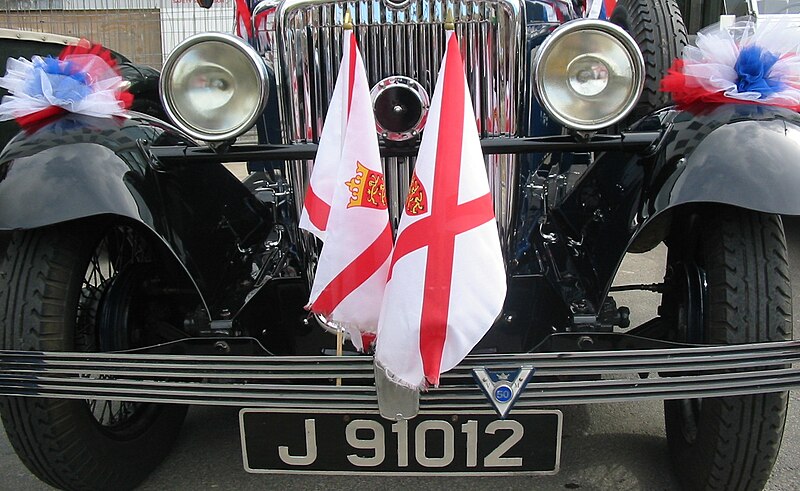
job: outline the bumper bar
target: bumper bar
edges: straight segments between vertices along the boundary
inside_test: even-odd
[[[117,353],[75,353],[0,351],[0,395],[8,396],[127,400],[131,401],[276,408],[358,409],[377,410],[372,358],[368,356],[329,357],[227,356],[204,355],[200,356]],[[638,350],[468,356],[458,367],[443,375],[442,387],[422,393],[419,408],[448,410],[491,409],[490,405],[471,377],[472,367],[513,368],[532,365],[537,371],[516,404],[516,408],[652,399],[676,399],[778,392],[800,387],[800,370],[791,366],[800,359],[800,341],[725,346]],[[344,381],[340,387],[332,383],[337,377]]]
[[[542,152],[566,152],[571,151],[582,152],[613,151],[642,152],[653,146],[662,134],[658,132],[634,132],[615,135],[596,135],[585,141],[562,135],[541,137],[497,137],[481,139],[483,154],[512,154]],[[208,147],[170,146],[150,146],[150,152],[165,164],[173,161],[184,162],[188,159],[222,162],[231,162],[253,160],[305,160],[314,158],[319,145],[311,143],[300,143],[289,145],[235,145],[221,152]],[[417,146],[383,146],[379,149],[383,157],[417,156]]]

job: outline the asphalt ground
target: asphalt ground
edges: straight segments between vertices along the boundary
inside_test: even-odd
[[[340,489],[345,490],[457,489],[461,491],[492,489],[517,490],[680,490],[670,465],[664,429],[661,401],[634,402],[563,407],[563,435],[560,473],[553,476],[449,477],[401,477],[299,476],[248,474],[243,470],[236,408],[192,407],[176,446],[169,457],[142,486],[143,490],[185,490],[224,489],[236,490],[279,489],[283,491]],[[781,451],[766,490],[800,490],[797,479],[800,462],[800,391],[791,394],[789,412]],[[17,458],[4,435],[0,433],[0,490],[41,490],[50,489],[30,474]],[[646,255],[632,256],[625,260],[618,276],[618,283],[630,282],[635,275],[645,275],[644,281],[658,281],[658,275],[663,269],[663,248]],[[799,258],[792,262],[792,276],[794,285],[795,331],[800,331],[800,219],[785,219],[791,258]],[[633,313],[644,311],[644,318],[653,312],[658,302],[658,295],[642,292],[626,298],[618,297],[619,303],[638,307]],[[634,317],[634,324],[647,319]]]

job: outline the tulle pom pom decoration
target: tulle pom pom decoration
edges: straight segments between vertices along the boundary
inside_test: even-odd
[[[6,75],[0,78],[0,86],[8,90],[9,95],[4,96],[0,105],[0,121],[15,119],[22,126],[30,125],[64,112],[68,112],[97,117],[108,118],[115,116],[124,116],[133,99],[132,95],[125,90],[125,82],[119,74],[115,61],[108,50],[99,45],[93,45],[83,40],[78,45],[66,47],[57,58],[34,56],[29,60],[22,58],[8,58]]]
[[[756,22],[751,19],[736,21],[731,27],[710,26],[697,34],[696,46],[685,47],[682,59],[676,60],[661,83],[661,90],[668,92],[679,107],[685,108],[708,104],[741,103],[771,105],[800,110],[800,29],[785,22]]]

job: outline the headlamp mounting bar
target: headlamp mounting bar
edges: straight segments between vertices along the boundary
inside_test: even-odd
[[[596,135],[585,141],[577,141],[571,136],[566,135],[522,138],[514,137],[497,137],[480,140],[484,155],[497,154],[517,154],[543,152],[570,152],[621,151],[633,153],[644,153],[653,146],[660,136],[660,132],[638,132],[613,135]],[[162,164],[177,160],[194,159],[219,162],[238,162],[252,160],[313,160],[319,145],[312,143],[287,145],[234,145],[220,152],[208,147],[172,146],[154,146],[148,149]],[[417,146],[381,145],[380,151],[383,157],[415,156],[418,150]]]

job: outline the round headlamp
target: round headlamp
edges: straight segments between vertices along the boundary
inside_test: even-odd
[[[160,80],[161,99],[166,112],[176,125],[194,138],[206,141],[223,141],[233,139],[246,131],[254,124],[266,105],[269,86],[267,71],[263,61],[254,49],[237,37],[222,33],[203,33],[188,38],[182,42],[171,52],[164,65]]]
[[[584,19],[569,22],[559,27],[545,40],[536,53],[533,72],[538,100],[550,116],[564,126],[578,131],[595,131],[619,122],[633,109],[639,99],[643,88],[645,67],[642,54],[635,41],[624,30],[609,22]]]

